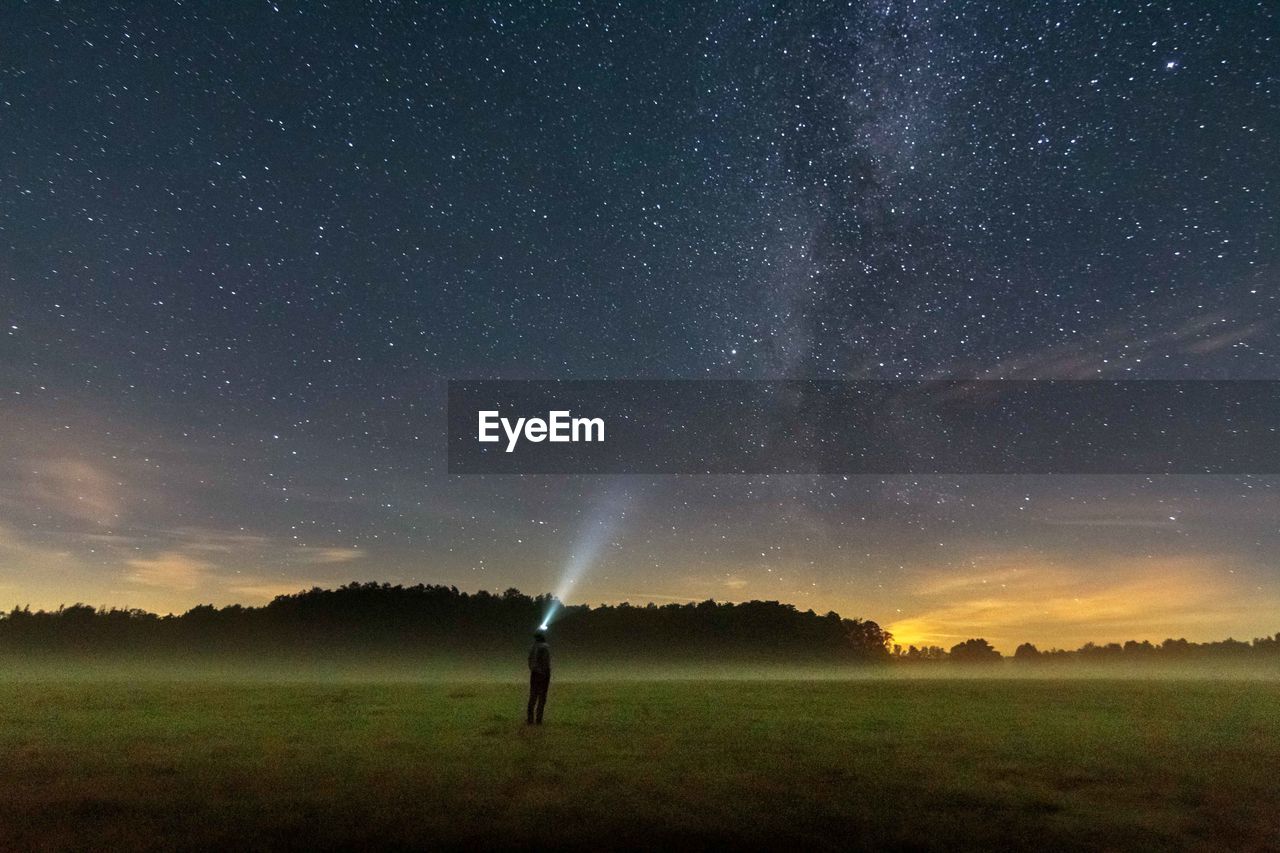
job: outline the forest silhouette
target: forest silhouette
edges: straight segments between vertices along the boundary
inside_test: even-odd
[[[355,582],[332,589],[316,588],[278,597],[261,607],[199,605],[181,614],[164,616],[138,609],[97,608],[81,603],[45,611],[19,606],[0,616],[0,653],[157,653],[336,654],[361,652],[470,657],[505,656],[523,646],[555,600],[549,595],[529,596],[512,587],[501,593],[461,591],[453,586]],[[637,656],[667,661],[790,662],[874,664],[993,663],[1006,659],[983,638],[973,638],[951,646],[901,646],[875,621],[804,611],[779,601],[707,602],[563,606],[551,629],[552,643],[573,650],[575,658],[624,659]],[[1280,634],[1247,642],[1230,639],[1202,644],[1171,638],[1159,643],[1142,641],[1042,650],[1027,642],[1019,646],[1011,659],[1019,665],[1069,661],[1147,663],[1201,661],[1280,661]]]
[[[529,596],[513,588],[501,593],[460,591],[456,587],[432,585],[405,586],[368,582],[282,595],[262,607],[199,605],[179,615],[160,615],[137,609],[106,609],[77,604],[48,611],[16,607],[0,617],[0,651],[133,652],[385,652],[477,657],[523,647],[554,601],[551,595]],[[867,662],[887,659],[889,635],[875,622],[843,618],[833,612],[822,616],[774,601],[752,601],[736,604],[707,601],[695,604],[562,606],[550,631],[554,643],[576,649],[585,657],[619,657],[645,650],[669,660],[726,659],[764,661]]]

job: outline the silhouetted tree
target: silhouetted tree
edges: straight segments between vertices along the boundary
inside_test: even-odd
[[[949,654],[949,659],[959,663],[986,663],[1000,661],[1003,656],[996,650],[985,639],[975,638],[967,640],[952,647]]]
[[[1037,647],[1030,643],[1022,643],[1015,649],[1014,660],[1022,662],[1031,661],[1040,658],[1041,653]]]

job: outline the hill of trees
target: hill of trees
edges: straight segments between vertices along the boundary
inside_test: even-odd
[[[161,616],[141,610],[97,609],[80,603],[48,612],[17,608],[0,617],[0,652],[123,652],[339,654],[351,652],[403,653],[478,657],[497,652],[509,656],[513,647],[523,649],[554,601],[549,595],[531,597],[511,588],[500,594],[483,591],[468,594],[450,586],[406,586],[372,583],[352,583],[332,590],[318,588],[279,597],[262,607],[200,605],[180,615]],[[833,612],[823,616],[774,601],[753,601],[737,604],[706,601],[697,604],[574,606],[561,608],[550,633],[558,648],[573,650],[575,656],[599,658],[638,656],[650,661],[727,659],[749,661],[867,662],[888,660],[889,635],[874,622],[844,618]]]

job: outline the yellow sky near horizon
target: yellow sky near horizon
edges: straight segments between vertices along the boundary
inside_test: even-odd
[[[1025,641],[1046,649],[1134,639],[1247,640],[1280,632],[1280,582],[1266,558],[1280,500],[1265,492],[1219,502],[1181,497],[1174,503],[1138,494],[1109,497],[1090,502],[1059,503],[1027,516],[1022,499],[1010,514],[1025,522],[1017,538],[975,535],[945,543],[925,534],[898,539],[881,530],[873,556],[866,534],[831,525],[830,519],[778,516],[772,529],[744,516],[738,527],[691,528],[667,550],[662,538],[677,528],[670,518],[641,516],[594,564],[568,597],[570,603],[779,600],[807,609],[875,620],[893,633],[898,644],[951,646],[971,637],[984,637],[1006,654]],[[66,453],[30,457],[0,489],[0,607],[52,608],[76,602],[178,613],[202,603],[261,605],[277,595],[360,580],[454,585],[465,590],[519,588],[532,595],[555,589],[578,519],[548,530],[533,520],[504,540],[461,532],[469,518],[445,515],[439,522],[451,538],[407,546],[379,536],[310,539],[297,532],[191,522],[184,506],[172,506],[171,481],[157,482],[147,466],[92,464]],[[910,511],[933,493],[893,492],[892,500]],[[1080,481],[1078,494],[1100,494],[1098,481]],[[534,548],[525,537],[541,536]]]
[[[1087,642],[1101,643],[1185,637],[1199,641],[1223,639],[1229,634],[1244,640],[1273,634],[1280,629],[1273,589],[1252,585],[1227,565],[1198,557],[1117,558],[1101,564],[1091,558],[1087,573],[1065,560],[1030,560],[1025,556],[994,558],[983,570],[972,573],[938,573],[924,577],[911,592],[913,605],[909,613],[885,623],[899,644],[950,646],[972,637],[984,637],[1002,651],[1010,652],[1023,641],[1042,647],[1076,648]]]
[[[1225,562],[1202,557],[1090,558],[1086,567],[1063,557],[1021,553],[971,557],[963,571],[947,566],[903,567],[901,587],[889,593],[871,591],[848,598],[816,590],[795,603],[800,608],[873,619],[891,631],[897,643],[948,647],[971,637],[984,637],[1006,654],[1025,641],[1044,647],[1076,648],[1085,643],[1181,637],[1199,641],[1234,637],[1246,640],[1280,631],[1275,589],[1252,584]],[[37,546],[0,525],[0,592],[7,606],[27,604],[49,608],[76,602],[178,613],[199,603],[261,605],[273,597],[318,585],[331,587],[354,579],[416,582],[403,565],[386,566],[367,550],[292,546],[258,537],[185,530],[186,541],[153,552],[123,537],[101,536],[75,550]],[[694,574],[641,591],[615,592],[608,571],[570,596],[574,602],[598,603],[768,599],[788,601],[774,588],[764,588],[729,572],[713,587]],[[446,579],[423,578],[423,582],[449,583]],[[465,589],[498,587],[457,585]]]

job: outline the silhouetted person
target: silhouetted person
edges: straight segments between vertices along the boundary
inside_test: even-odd
[[[528,659],[530,674],[530,691],[527,709],[527,724],[542,724],[551,675],[551,654],[545,635],[541,630],[534,634],[534,643],[529,652]]]

